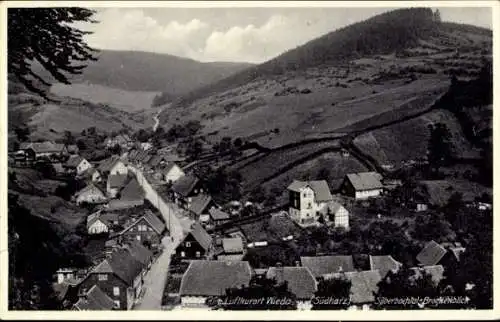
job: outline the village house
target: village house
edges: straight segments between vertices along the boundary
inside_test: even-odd
[[[20,150],[35,156],[36,159],[45,158],[45,157],[51,160],[59,160],[68,156],[69,155],[66,147],[64,144],[60,144],[49,141],[42,142],[24,142],[20,144]]]
[[[401,263],[397,261],[390,255],[374,256],[370,255],[369,257],[370,265],[370,270],[378,270],[382,278],[386,278],[384,277],[390,272],[396,273],[402,265]]]
[[[110,137],[106,139],[105,144],[107,148],[112,148],[117,145],[121,147],[123,149],[127,149],[133,147],[134,143],[134,141],[130,138],[128,134],[120,134],[113,137]]]
[[[123,162],[118,156],[114,155],[109,158],[101,162],[97,168],[101,174],[107,177],[109,175],[116,175],[120,174],[124,175],[128,174],[128,169],[124,162]]]
[[[160,170],[163,175],[163,180],[167,182],[173,183],[185,175],[184,171],[175,163],[173,162],[168,162],[163,169]]]
[[[211,226],[218,226],[223,224],[229,221],[230,219],[230,215],[220,209],[215,207],[211,207],[209,210],[209,223],[207,223]]]
[[[78,155],[71,155],[64,165],[62,166],[66,169],[67,173],[75,175],[80,175],[86,171],[93,167],[87,160]]]
[[[102,210],[98,210],[87,217],[87,232],[89,235],[98,234],[108,233],[114,231],[116,227],[119,227],[120,223],[120,217],[118,213],[109,213]]]
[[[114,237],[117,238],[119,243],[124,243],[136,241],[149,243],[154,248],[158,247],[161,243],[161,240],[166,227],[164,223],[159,218],[159,217],[147,209],[142,216],[125,225],[126,227]]]
[[[326,222],[333,224],[334,227],[341,227],[345,229],[349,229],[349,213],[347,209],[339,203],[335,201],[330,201],[327,205],[327,215],[325,218]]]
[[[214,246],[212,238],[198,222],[194,222],[191,227],[191,230],[187,234],[182,242],[177,246],[176,251],[176,255],[182,259],[191,259],[210,258],[212,255]]]
[[[77,301],[78,297],[78,289],[79,285],[83,278],[76,278],[65,278],[61,283],[56,282],[52,284],[52,288],[57,299],[62,305],[63,309],[70,309],[75,302]]]
[[[358,200],[366,199],[374,197],[377,197],[382,194],[383,190],[382,177],[379,173],[375,172],[362,172],[360,173],[352,173],[346,175],[343,182],[341,186],[341,192],[346,195],[354,198]]]
[[[106,188],[109,198],[115,198],[121,190],[128,182],[129,178],[127,174],[113,174],[108,176]]]
[[[110,297],[96,285],[93,285],[89,290],[84,293],[80,294],[77,302],[73,306],[73,310],[80,311],[87,311],[108,310],[112,310],[117,308],[114,300]]]
[[[225,290],[229,288],[235,288],[249,285],[252,275],[251,267],[247,261],[225,261],[203,260],[190,261],[188,268],[184,274],[181,283],[179,292],[181,299],[181,305],[184,307],[206,307],[206,300],[210,297],[220,297],[225,295]]]
[[[88,180],[95,183],[101,182],[102,178],[100,173],[96,168],[92,167],[82,173],[81,175],[77,176],[77,178],[84,178],[82,179]]]
[[[147,272],[151,267],[153,263],[155,258],[153,252],[146,247],[140,242],[136,241],[123,244],[118,245],[127,250],[131,255],[135,259],[140,262],[145,267],[142,274],[143,278]]]
[[[316,225],[319,218],[321,216],[325,217],[327,213],[327,205],[333,198],[327,183],[325,180],[315,181],[302,181],[294,180],[287,188],[289,192],[289,213],[291,218],[301,226],[305,226]]]
[[[221,247],[220,251],[217,255],[217,260],[242,260],[245,254],[245,251],[242,237],[234,237],[230,238],[221,238]]]
[[[142,271],[147,268],[141,262],[133,258],[129,251],[123,249],[119,249],[110,254],[107,258],[103,259],[88,275],[80,284],[79,289],[79,294],[85,294],[95,285],[99,287],[104,293],[112,299],[117,309],[124,310],[130,310],[136,300],[140,296],[142,289]]]
[[[460,248],[456,249],[448,247],[448,249],[433,240],[425,245],[416,258],[420,266],[429,266],[442,265],[445,267],[456,266],[460,260],[460,255],[465,249],[461,250]]]
[[[95,184],[91,183],[89,183],[86,187],[77,192],[74,197],[77,204],[78,205],[80,205],[84,203],[95,204],[99,204],[106,203],[107,199],[105,195]]]
[[[350,309],[362,309],[367,311],[375,301],[375,295],[378,291],[378,284],[382,279],[379,270],[369,270],[367,271],[357,271],[338,273],[330,274],[323,276],[326,280],[334,278],[344,278],[351,282],[350,297],[350,303],[351,305]]]
[[[269,279],[276,279],[277,284],[281,284],[286,281],[287,282],[288,290],[296,296],[297,308],[300,310],[309,310],[312,306],[311,301],[317,290],[317,283],[315,278],[307,267],[297,267],[293,266],[283,267],[279,265],[276,267],[270,267],[265,275]]]
[[[119,191],[119,198],[111,200],[108,205],[108,209],[112,210],[116,210],[133,207],[140,206],[144,204],[144,195],[145,195],[144,191],[140,185],[135,177],[132,177],[128,182],[123,189]]]
[[[182,208],[182,209],[187,210],[192,202],[192,198],[197,195],[204,192],[201,181],[196,177],[192,175],[187,175],[181,177],[175,181],[172,187],[173,196],[174,202]]]
[[[354,263],[352,255],[331,255],[329,256],[303,256],[300,258],[302,266],[308,268],[316,279],[327,274],[337,273],[342,272],[351,272],[355,271]]]
[[[192,201],[188,209],[189,214],[192,219],[201,221],[200,218],[203,214],[208,214],[208,210],[211,207],[215,206],[215,204],[213,200],[210,195],[206,194],[201,194],[192,198]]]

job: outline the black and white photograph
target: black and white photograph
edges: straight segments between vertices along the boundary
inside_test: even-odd
[[[493,257],[493,39],[498,3],[420,2],[402,5],[395,1],[380,7],[376,2],[342,3],[328,2],[177,2],[55,2],[36,5],[30,2],[8,1],[1,5],[5,13],[4,80],[3,157],[5,162],[2,243],[2,288],[5,312],[64,311],[68,318],[104,311],[154,311],[153,317],[188,319],[188,312],[198,312],[200,318],[244,311],[259,314],[300,314],[311,319],[317,314],[363,313],[367,319],[399,310],[403,319],[422,312],[462,315],[466,312],[494,312]]]

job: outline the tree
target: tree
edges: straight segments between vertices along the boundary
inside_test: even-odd
[[[329,279],[320,278],[318,282],[318,288],[312,301],[313,306],[312,307],[313,310],[334,310],[347,309],[350,303],[349,299],[350,297],[351,282],[344,277],[337,278]]]
[[[81,62],[97,59],[93,55],[96,51],[88,46],[84,41],[83,37],[91,32],[80,30],[72,25],[83,22],[96,23],[91,18],[95,11],[87,9],[71,7],[67,8],[52,8],[9,8],[8,13],[8,57],[8,73],[28,89],[46,99],[48,92],[39,85],[51,86],[49,82],[40,75],[33,71],[32,63],[36,61],[59,82],[70,85],[67,75],[81,74],[86,65]]]
[[[403,266],[395,273],[390,270],[386,277],[381,280],[378,284],[378,290],[375,296],[376,298],[374,306],[375,309],[419,309],[423,308],[421,301],[409,302],[386,302],[385,299],[393,300],[425,298],[425,297],[436,298],[439,294],[437,286],[433,281],[431,275],[424,271],[422,271],[417,275],[415,271],[405,266]]]
[[[187,154],[191,156],[191,157],[195,159],[202,153],[203,149],[203,142],[200,141],[202,140],[196,139],[192,139],[187,143],[186,154]]]
[[[79,150],[82,151],[87,149],[87,147],[86,142],[82,139],[78,139],[76,142],[76,144]]]
[[[43,161],[44,162],[39,162],[35,163],[35,169],[41,173],[43,177],[48,179],[52,178],[56,175],[56,171],[53,165],[49,162]]]
[[[293,310],[297,309],[296,296],[288,290],[287,282],[278,283],[276,279],[269,279],[265,277],[256,276],[250,281],[250,285],[227,289],[225,295],[221,298],[213,299],[211,298],[207,300],[207,304],[214,308],[221,308],[225,310]],[[243,299],[239,301],[235,301],[235,299]]]
[[[255,201],[253,202],[261,203],[265,201],[267,192],[265,188],[261,187],[255,187],[250,193],[250,200]]]
[[[17,137],[20,142],[23,142],[29,139],[30,131],[28,127],[26,126],[22,127],[16,127],[14,131]]]
[[[318,180],[329,180],[331,174],[329,169],[325,167],[324,167],[320,169],[318,173]]]
[[[428,145],[428,149],[429,153],[428,157],[430,165],[434,167],[437,171],[441,166],[449,164],[453,155],[451,140],[451,133],[446,125],[442,123],[437,123],[435,126],[429,125],[430,137]]]
[[[414,230],[412,235],[417,239],[423,241],[428,241],[433,240],[442,241],[446,240],[448,236],[450,236],[454,233],[451,227],[451,224],[447,221],[442,213],[437,214],[431,213],[417,216],[415,221]]]
[[[71,145],[75,143],[75,139],[73,135],[70,131],[64,131],[63,143],[67,145]]]

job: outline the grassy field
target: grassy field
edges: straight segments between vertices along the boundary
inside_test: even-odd
[[[96,84],[76,83],[69,85],[57,83],[51,86],[51,92],[58,96],[65,97],[69,97],[83,100],[98,104],[99,103],[108,104],[118,109],[129,112],[134,112],[151,108],[151,104],[155,96],[159,94],[159,92],[136,91],[129,91]]]
[[[452,135],[452,142],[458,156],[477,157],[478,153],[464,137],[460,126],[458,122],[451,112],[440,110],[436,110],[423,115],[417,118],[410,120],[384,128],[369,132],[359,136],[353,141],[357,146],[371,155],[381,164],[388,163],[398,164],[403,161],[419,158],[426,155],[430,133],[428,129],[428,125],[435,124],[439,122],[444,123],[449,128]]]

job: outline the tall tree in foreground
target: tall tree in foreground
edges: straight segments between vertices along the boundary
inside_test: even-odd
[[[81,74],[86,65],[82,62],[96,59],[92,54],[96,51],[89,47],[83,39],[84,35],[92,33],[76,29],[72,24],[82,22],[96,23],[91,18],[94,13],[92,10],[80,8],[8,8],[8,73],[15,80],[21,83],[29,90],[47,99],[47,94],[42,85],[50,86],[49,81],[33,71],[32,63],[37,62],[58,81],[69,85],[68,74]]]

